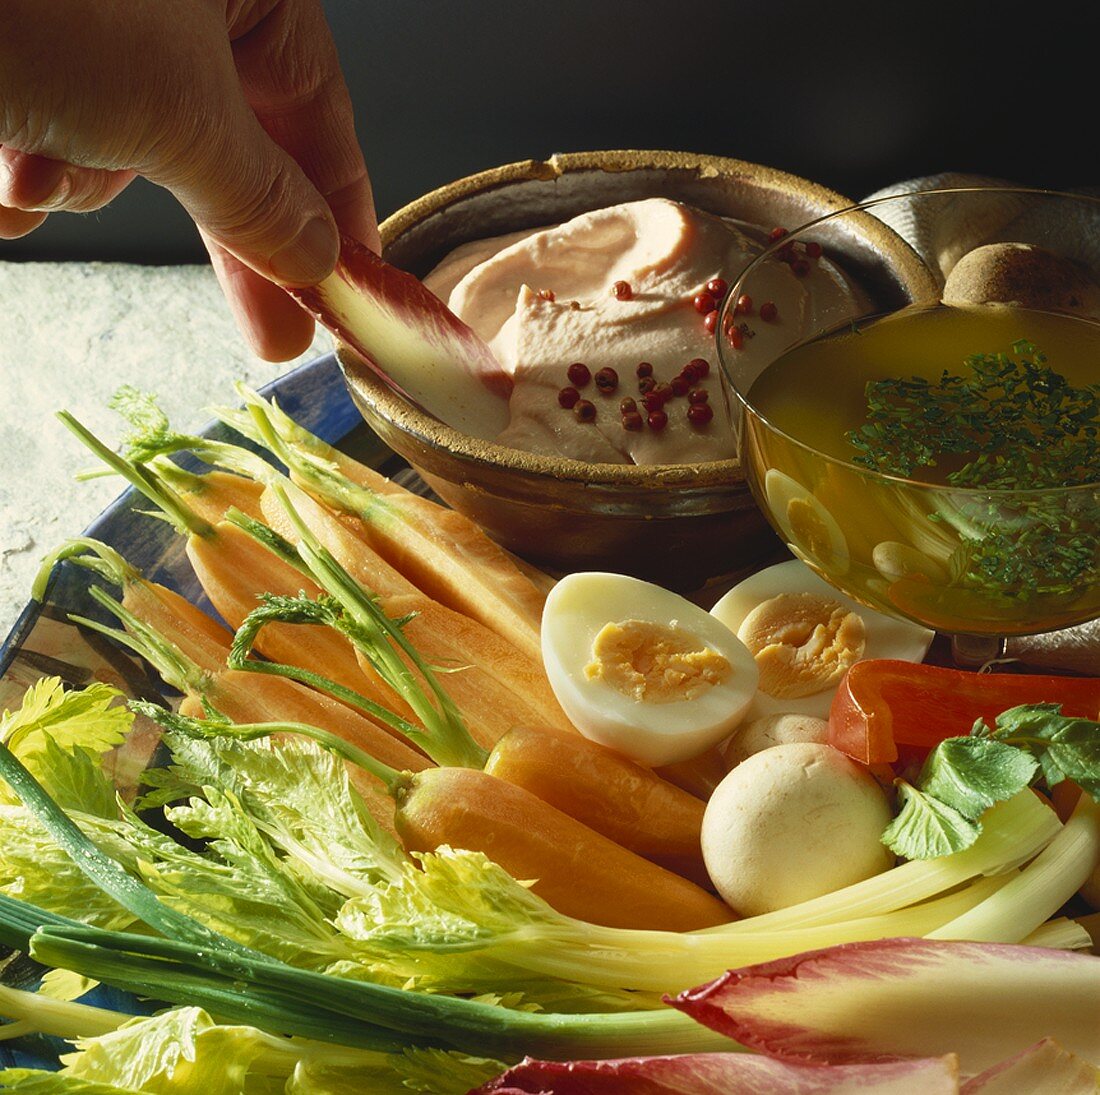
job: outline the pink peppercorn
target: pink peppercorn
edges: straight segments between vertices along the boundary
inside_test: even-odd
[[[570,365],[567,371],[568,378],[573,385],[579,388],[587,385],[591,378],[591,373],[588,367],[582,363],[578,362]]]

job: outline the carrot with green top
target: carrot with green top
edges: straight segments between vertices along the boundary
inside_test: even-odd
[[[543,724],[574,732],[554,695],[540,659],[535,661],[480,623],[426,597],[402,575],[371,550],[354,526],[363,524],[356,518],[338,515],[300,492],[294,504],[299,518],[352,576],[379,598],[384,611],[393,618],[409,617],[403,632],[430,665],[456,667],[447,676],[447,690],[465,715],[478,742],[489,748],[513,727],[520,724]],[[296,528],[270,486],[260,500],[266,524],[293,544],[299,539]]]
[[[689,932],[734,920],[731,909],[696,885],[640,857],[551,806],[526,790],[469,767],[440,767],[414,773],[397,771],[321,729],[306,725],[278,723],[252,725],[184,718],[147,703],[134,706],[166,727],[201,737],[223,736],[251,740],[273,734],[303,734],[370,772],[395,801],[394,826],[407,852],[433,851],[442,844],[482,852],[518,879],[532,880],[532,890],[563,914],[592,923],[615,927]]]
[[[363,536],[376,552],[407,577],[427,596],[486,625],[535,660],[541,658],[540,623],[546,591],[526,573],[524,568],[469,518],[413,493],[315,437],[259,395],[239,385],[238,392],[246,400],[247,412],[216,409],[222,421],[270,448],[290,470],[291,477],[307,491],[337,509],[361,519]]]
[[[226,668],[227,648],[221,648],[220,662],[212,658],[210,642],[190,642],[186,651],[122,605],[97,585],[90,590],[91,598],[118,618],[126,630],[121,630],[75,614],[69,616],[74,622],[103,634],[149,661],[164,681],[184,694],[180,712],[201,719],[210,706],[236,722],[308,722],[322,727],[333,736],[405,770],[416,772],[432,766],[428,759],[396,737],[380,721],[357,713],[345,705],[294,681],[275,676],[263,677]],[[352,771],[355,784],[374,819],[395,837],[392,800],[370,773],[356,766]],[[403,729],[403,724],[385,710],[376,714]],[[194,637],[185,627],[175,632],[186,643]]]
[[[410,638],[433,665],[452,668],[449,684],[456,700],[469,716],[475,737],[489,747],[515,724],[537,722],[572,729],[550,688],[540,657],[532,658],[483,624],[425,596],[414,584],[372,549],[366,523],[346,511],[330,509],[331,491],[327,491],[325,505],[303,496],[298,508],[319,537],[361,583],[386,600],[389,615],[407,617]],[[177,433],[151,398],[132,391],[116,403],[138,430],[130,436],[128,452],[143,463],[144,471],[174,488],[190,504],[194,499],[202,516],[215,523],[233,503],[238,474],[249,478],[248,505],[237,507],[251,517],[261,516],[280,534],[294,538],[294,530],[271,495],[270,484],[287,481],[278,470],[251,451],[226,442]],[[209,463],[232,471],[195,476],[166,459],[166,454],[187,449]],[[281,457],[292,460],[257,408],[251,410],[263,440]],[[276,626],[261,637],[261,652],[288,661],[285,651],[273,651],[273,644],[282,639]],[[359,665],[374,687],[367,690],[373,699],[381,699],[372,668],[360,658]],[[237,628],[242,620],[237,605],[229,604],[222,613]],[[355,688],[345,669],[327,674],[341,683]]]
[[[273,488],[299,533],[296,550],[287,542],[268,541],[271,549],[288,555],[293,549],[326,595],[316,600],[301,597],[282,605],[283,618],[329,624],[349,637],[418,713],[426,731],[411,739],[439,764],[484,769],[484,774],[505,777],[487,782],[468,781],[461,786],[483,786],[486,794],[504,795],[508,802],[518,801],[513,791],[493,790],[505,781],[583,822],[585,828],[618,842],[626,835],[630,848],[652,858],[665,857],[681,869],[702,878],[699,836],[702,803],[652,773],[572,733],[546,731],[540,744],[535,730],[512,730],[487,754],[471,736],[463,716],[405,633],[405,627],[388,618],[377,599],[367,593],[313,534],[289,496],[302,494],[295,488]],[[257,618],[239,631],[230,664],[249,669],[248,650],[264,620]],[[437,804],[430,815],[442,828],[416,828],[416,834],[435,833],[438,843],[455,842],[444,834],[444,821],[462,833],[461,812],[453,816]],[[503,805],[499,815],[487,804],[484,817],[511,817]],[[542,748],[548,763],[537,767],[530,758]],[[638,801],[645,801],[652,809],[637,810]]]
[[[141,466],[113,452],[66,411],[58,417],[100,459],[155,504],[186,541],[185,551],[207,596],[220,615],[235,629],[259,603],[262,593],[291,596],[303,590],[316,594],[319,588],[298,568],[268,551],[234,525],[220,519],[239,496],[240,486],[234,482],[226,493],[220,493],[227,481],[221,477],[210,481],[177,468],[173,474],[176,484],[189,492],[187,498],[165,480],[165,471],[155,460]],[[352,647],[340,636],[320,627],[304,634],[301,629],[276,624],[265,630],[260,651],[274,660],[304,668],[339,682],[345,688],[366,695],[373,703],[387,702],[390,693],[363,673]],[[199,500],[209,517],[202,516],[188,502]],[[262,489],[257,483],[249,482],[250,492]]]
[[[121,604],[135,617],[176,644],[185,646],[189,655],[202,669],[215,670],[223,668],[233,634],[186,598],[165,586],[147,579],[115,549],[100,541],[89,537],[77,537],[65,541],[43,560],[32,588],[32,598],[43,602],[51,573],[61,562],[68,561],[92,571],[121,590]]]

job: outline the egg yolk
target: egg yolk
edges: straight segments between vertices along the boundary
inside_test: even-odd
[[[837,684],[849,667],[862,657],[866,640],[863,620],[858,614],[818,594],[805,592],[781,594],[762,603],[743,620],[737,635],[752,653],[760,672],[759,690],[778,698],[796,698],[813,695]]]
[[[698,638],[678,626],[675,620],[669,625],[629,619],[606,624],[596,636],[592,648],[592,659],[584,671],[587,679],[602,681],[633,700],[654,704],[677,702],[694,699],[729,676],[732,670],[726,658],[702,644]]]

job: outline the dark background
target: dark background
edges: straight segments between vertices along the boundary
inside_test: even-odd
[[[758,0],[751,4],[677,0],[325,0],[353,98],[381,217],[434,186],[497,164],[564,151],[606,148],[667,148],[729,155],[778,167],[814,179],[854,198],[904,178],[946,170],[972,171],[1048,187],[1098,183],[1097,126],[1099,48],[1084,19],[1092,4],[892,3],[837,4]],[[0,258],[97,259],[154,262],[200,261],[205,255],[192,225],[169,195],[139,180],[107,210],[92,216],[55,215],[25,240],[0,244]]]

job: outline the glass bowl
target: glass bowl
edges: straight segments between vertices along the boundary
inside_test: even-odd
[[[759,507],[792,551],[837,588],[863,602],[953,635],[956,660],[970,665],[997,655],[1004,637],[1059,629],[1100,617],[1100,443],[1094,429],[1068,467],[1056,440],[1059,418],[1078,405],[1060,388],[1062,374],[1088,404],[1087,388],[1100,382],[1100,199],[1021,189],[981,187],[894,195],[822,217],[777,240],[745,270],[727,296],[719,325],[719,359],[742,409],[740,449],[742,466]],[[810,339],[786,337],[783,316],[770,316],[766,298],[777,277],[806,277],[805,266],[834,261],[834,243],[846,223],[871,216],[890,224],[913,244],[935,278],[932,290],[892,304],[872,290],[861,308],[837,312],[821,305]],[[948,438],[955,449],[925,466],[922,448],[932,437]],[[1043,455],[1022,456],[1036,439]],[[942,381],[944,371],[967,382]],[[1005,449],[1005,436],[1020,442]]]

